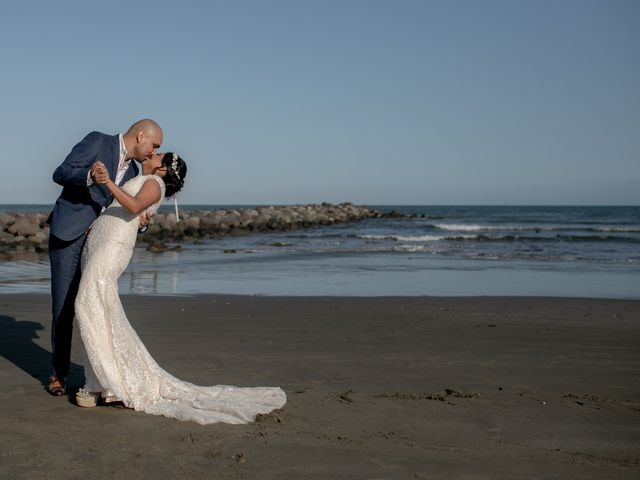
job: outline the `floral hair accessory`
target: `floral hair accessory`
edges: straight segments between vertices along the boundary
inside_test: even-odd
[[[175,153],[173,153],[172,156],[172,161],[171,168],[178,179],[181,180],[181,179],[178,172],[178,161],[177,163],[178,155]]]

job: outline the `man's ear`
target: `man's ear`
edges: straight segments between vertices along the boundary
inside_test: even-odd
[[[143,139],[144,141],[144,136],[145,136],[143,131],[141,129],[136,136],[136,139],[137,143],[142,143]]]

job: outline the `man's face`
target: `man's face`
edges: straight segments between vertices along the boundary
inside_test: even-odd
[[[163,138],[162,130],[156,129],[146,132],[140,131],[136,137],[136,145],[134,149],[134,157],[139,161],[147,160],[156,153],[162,142]]]

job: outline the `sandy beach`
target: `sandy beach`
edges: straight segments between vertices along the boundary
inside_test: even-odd
[[[178,377],[202,385],[281,386],[289,397],[285,408],[245,426],[217,424],[205,427],[110,406],[84,410],[74,405],[69,397],[51,397],[41,385],[48,373],[50,300],[46,294],[0,295],[0,407],[2,411],[0,434],[0,479],[151,478],[395,479],[540,478],[640,478],[640,301],[548,298],[328,297],[275,297],[202,295],[186,297],[126,296],[122,300],[134,327],[160,365]],[[77,364],[80,350],[76,333],[70,391],[82,385],[82,370]]]

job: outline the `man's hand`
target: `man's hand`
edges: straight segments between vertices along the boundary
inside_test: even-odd
[[[146,212],[140,215],[139,216],[139,233],[144,233],[148,228],[148,224],[152,216],[148,213]]]
[[[91,171],[91,177],[94,183],[102,184],[106,184],[109,180],[109,174],[104,164],[100,161],[96,161],[92,166]]]
[[[98,161],[96,161],[91,167],[90,171],[90,175],[91,181],[95,183],[96,182],[95,175],[100,162]]]

